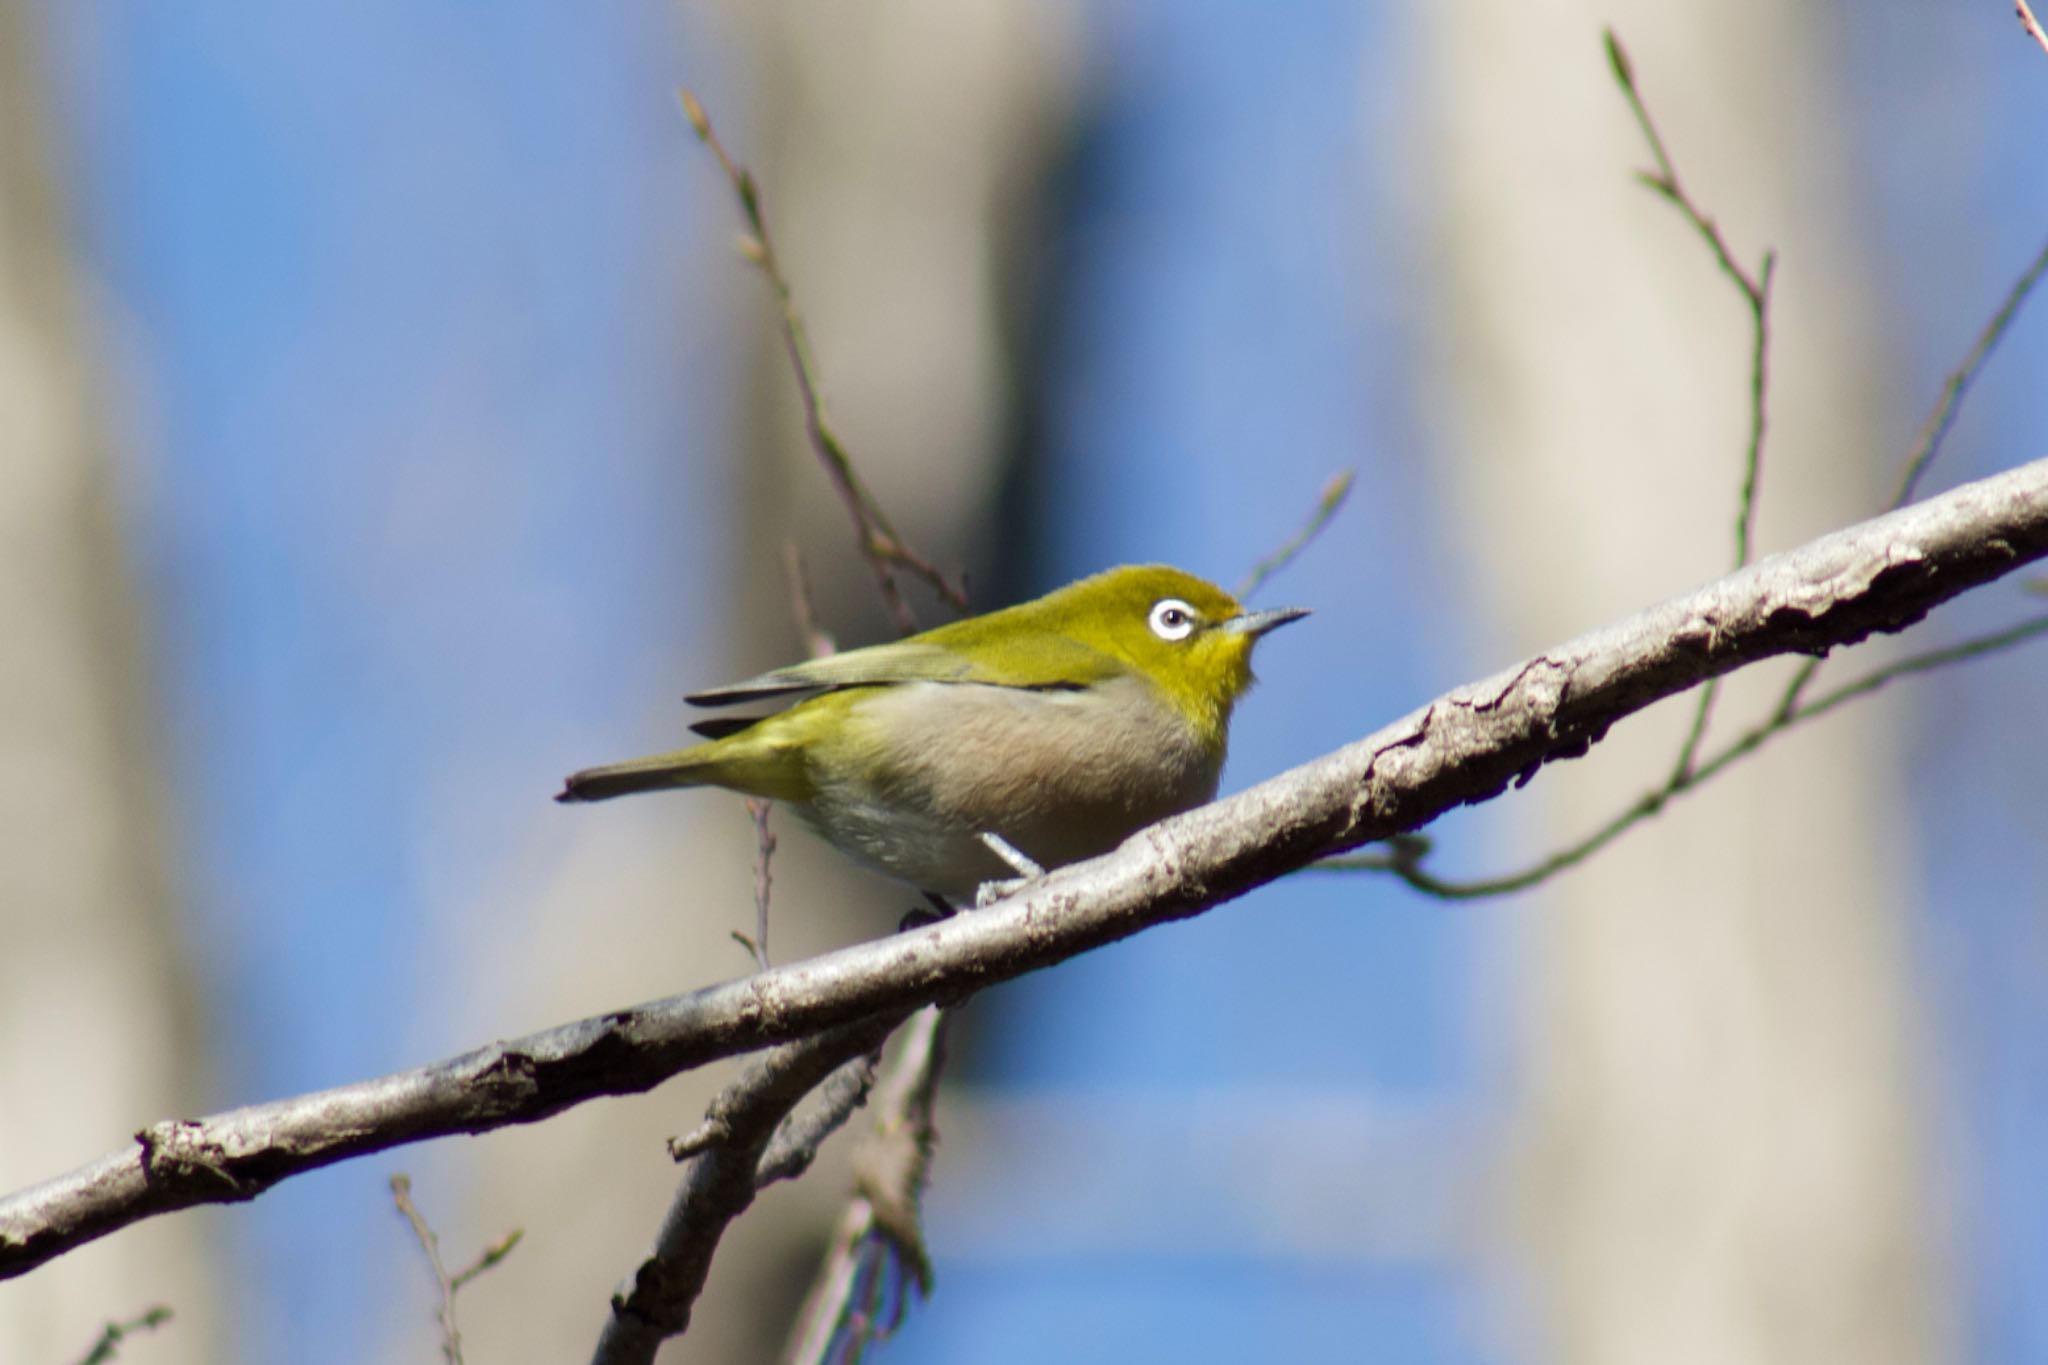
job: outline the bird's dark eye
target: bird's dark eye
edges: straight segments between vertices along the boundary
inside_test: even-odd
[[[1197,619],[1197,613],[1190,605],[1179,599],[1167,598],[1154,604],[1148,616],[1148,627],[1161,639],[1171,642],[1185,639],[1193,632]]]

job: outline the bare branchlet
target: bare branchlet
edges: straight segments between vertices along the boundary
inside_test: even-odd
[[[771,965],[768,948],[768,935],[772,880],[771,861],[778,843],[770,827],[771,801],[762,798],[747,797],[742,800],[755,832],[756,848],[754,871],[755,929],[752,935],[735,930],[730,936],[749,952],[759,970],[767,970]]]
[[[460,1335],[456,1319],[456,1298],[462,1288],[503,1260],[517,1245],[523,1234],[517,1228],[483,1251],[474,1262],[460,1272],[449,1273],[441,1256],[438,1237],[411,1197],[412,1185],[408,1175],[401,1172],[392,1174],[389,1184],[395,1208],[405,1218],[426,1258],[435,1282],[437,1297],[436,1313],[443,1356],[448,1365],[462,1365],[463,1358]]]
[[[1946,377],[1934,407],[1923,424],[1914,447],[1905,461],[1901,480],[1888,507],[1899,508],[1911,501],[1925,472],[1939,454],[1961,408],[1963,400],[2048,269],[2048,241],[2044,244],[2017,278],[1962,360]]]
[[[829,656],[837,651],[836,641],[832,635],[821,628],[817,621],[805,561],[800,548],[791,541],[784,544],[784,559],[791,600],[792,614],[804,643],[807,656],[814,659]]]

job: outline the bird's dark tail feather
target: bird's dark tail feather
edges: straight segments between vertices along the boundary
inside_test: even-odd
[[[699,764],[682,760],[681,754],[670,754],[583,770],[570,776],[554,799],[562,803],[599,801],[635,793],[698,785]]]

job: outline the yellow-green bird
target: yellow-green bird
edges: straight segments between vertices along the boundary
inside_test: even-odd
[[[582,802],[671,787],[713,786],[784,802],[826,840],[858,860],[939,897],[968,898],[979,888],[1104,853],[1147,824],[1210,800],[1217,790],[1233,705],[1251,684],[1250,655],[1263,634],[1308,613],[1298,607],[1249,612],[1220,588],[1180,570],[1157,565],[1113,568],[1031,601],[888,643],[822,657],[686,698],[705,707],[794,698],[794,704],[766,716],[710,719],[691,727],[708,741],[684,750],[578,772],[556,799]]]

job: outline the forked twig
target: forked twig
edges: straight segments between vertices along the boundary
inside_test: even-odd
[[[1754,275],[1737,262],[1719,227],[1682,186],[1674,162],[1638,88],[1631,62],[1612,28],[1604,30],[1604,42],[1611,69],[1648,144],[1658,169],[1636,174],[1639,181],[1677,208],[1707,245],[1723,275],[1739,289],[1749,314],[1752,337],[1748,395],[1749,419],[1735,529],[1734,568],[1747,564],[1752,553],[1757,494],[1766,435],[1770,303],[1776,263],[1775,251],[1766,250]],[[1718,678],[1702,687],[1692,721],[1672,772],[1679,777],[1689,774],[1704,740],[1719,691]]]
[[[463,1358],[455,1311],[456,1294],[468,1283],[503,1260],[519,1242],[523,1233],[516,1229],[484,1251],[475,1262],[460,1272],[450,1275],[442,1259],[437,1236],[411,1197],[411,1183],[408,1175],[401,1172],[392,1174],[389,1184],[397,1211],[406,1219],[427,1259],[436,1284],[438,1298],[437,1319],[440,1328],[442,1354],[449,1365],[462,1365]]]
[[[1717,224],[1684,189],[1662,137],[1636,85],[1632,65],[1612,28],[1603,33],[1610,65],[1658,166],[1654,172],[1637,172],[1639,181],[1678,208],[1709,247],[1721,271],[1741,291],[1751,316],[1752,356],[1749,387],[1750,422],[1745,454],[1743,483],[1735,535],[1735,568],[1747,564],[1752,550],[1756,491],[1765,437],[1769,306],[1776,259],[1775,251],[1766,250],[1754,275],[1739,265]]]

